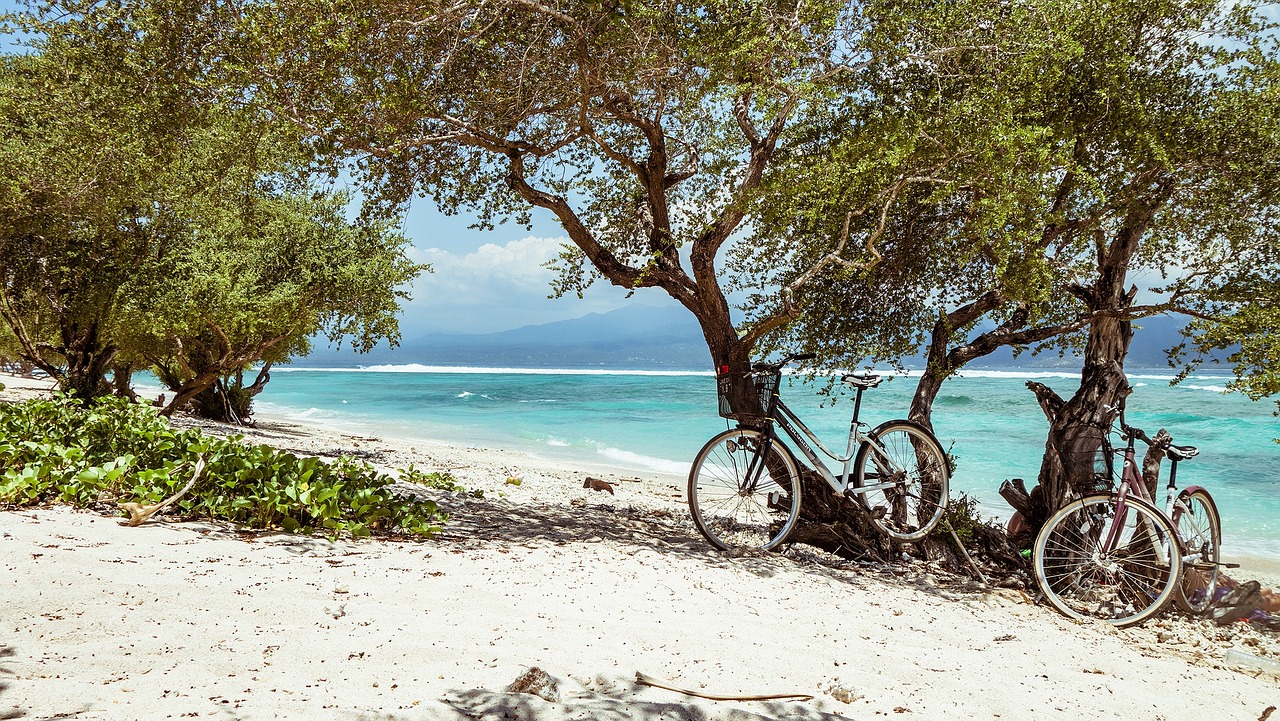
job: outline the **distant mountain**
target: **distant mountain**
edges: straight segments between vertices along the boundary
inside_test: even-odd
[[[698,324],[684,307],[659,307],[635,304],[607,313],[592,313],[578,318],[484,334],[459,334],[433,333],[407,340],[394,350],[380,347],[365,355],[322,348],[293,364],[298,367],[400,364],[447,365],[468,365],[492,367],[611,368],[694,370],[709,369],[711,364]]]
[[[636,304],[606,313],[594,313],[573,319],[484,334],[432,333],[411,339],[394,349],[380,347],[368,354],[320,348],[307,357],[294,361],[294,367],[316,367],[400,364],[499,367],[668,369],[677,370],[707,370],[711,365],[705,343],[694,317],[683,307],[659,307]],[[1165,350],[1181,342],[1182,319],[1159,315],[1139,322],[1126,366],[1133,368],[1167,368]],[[1080,362],[1074,357],[1060,357],[1055,351],[1034,356],[1024,353],[1015,360],[1011,349],[1004,348],[971,364],[975,368],[1076,368]],[[922,368],[923,357],[907,360],[907,367]]]

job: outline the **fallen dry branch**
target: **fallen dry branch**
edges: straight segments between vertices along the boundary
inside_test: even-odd
[[[131,527],[139,526],[161,510],[176,501],[193,488],[201,476],[205,466],[205,460],[203,454],[197,458],[192,478],[182,489],[172,496],[156,504],[145,506],[136,503],[130,502],[120,504],[121,508],[130,513],[130,518],[121,524]]]
[[[725,701],[747,701],[785,699],[793,699],[801,701],[811,700],[814,696],[807,694],[793,693],[771,694],[737,695],[725,695],[709,694],[679,687],[652,677],[637,671],[636,676],[637,683],[710,700]]]

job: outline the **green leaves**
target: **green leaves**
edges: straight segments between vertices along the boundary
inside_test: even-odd
[[[289,532],[363,536],[376,532],[431,536],[447,518],[432,501],[397,496],[390,488],[393,479],[364,463],[345,457],[331,463],[278,451],[267,446],[243,444],[238,437],[221,439],[205,436],[194,430],[176,432],[150,408],[112,397],[100,399],[87,408],[72,399],[61,397],[51,400],[35,400],[13,405],[0,405],[0,461],[7,469],[0,479],[0,507],[59,502],[79,506],[126,502],[152,505],[172,495],[188,481],[194,459],[203,455],[207,462],[204,479],[174,505],[177,515],[226,521],[254,528],[281,528]]]
[[[398,341],[397,312],[407,284],[425,269],[405,257],[406,241],[387,220],[347,220],[348,197],[312,181],[312,152],[293,124],[251,102],[236,88],[219,83],[232,24],[220,5],[155,2],[94,4],[70,0],[29,4],[18,17],[30,35],[24,54],[0,54],[0,301],[0,316],[13,331],[20,353],[86,399],[109,391],[102,378],[114,361],[140,368],[150,364],[175,391],[207,388],[213,378],[224,377],[260,361],[279,362],[305,351],[316,334],[366,350],[381,340]]]

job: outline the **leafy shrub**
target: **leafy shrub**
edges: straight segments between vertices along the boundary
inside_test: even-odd
[[[942,518],[937,526],[931,531],[930,535],[939,538],[949,536],[947,526],[948,522],[961,541],[967,543],[979,535],[981,530],[992,525],[981,517],[978,500],[962,492],[956,492],[951,497]]]
[[[475,498],[484,498],[484,490],[477,489],[469,492],[457,482],[457,478],[448,472],[425,472],[420,469],[415,468],[412,463],[407,468],[397,469],[401,481],[416,484],[428,488],[457,493],[463,493]]]
[[[90,407],[64,396],[0,406],[0,466],[6,469],[0,480],[0,506],[20,506],[54,502],[83,506],[96,503],[133,501],[148,506],[174,494],[189,481],[196,459],[203,455],[207,464],[202,477],[192,491],[172,505],[180,515],[227,521],[255,528],[282,528],[289,532],[367,535],[374,531],[398,531],[426,537],[438,531],[446,517],[432,501],[398,496],[390,488],[393,479],[367,464],[345,456],[330,464],[315,458],[303,458],[265,446],[244,444],[239,436],[220,440],[194,430],[176,431],[151,408],[113,397],[98,398]]]

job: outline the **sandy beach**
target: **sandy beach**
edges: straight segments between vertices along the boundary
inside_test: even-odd
[[[1280,639],[1238,623],[1224,629],[1171,613],[1134,630],[1071,622],[1017,590],[987,588],[918,563],[853,564],[803,550],[733,557],[711,550],[692,527],[677,478],[620,474],[500,451],[356,436],[263,418],[248,439],[312,455],[354,454],[388,470],[406,466],[449,471],[485,497],[432,492],[453,519],[432,541],[350,541],[241,531],[216,524],[159,522],[128,529],[113,518],[58,507],[0,513],[0,718],[155,719],[687,719],[986,718],[1265,719],[1280,702],[1280,677],[1224,664],[1227,649],[1280,659]],[[713,701],[636,683],[637,671],[704,694],[809,694],[812,700]],[[548,698],[505,690],[531,666],[544,670],[556,683]],[[1274,585],[1280,568],[1262,559],[1246,559],[1237,574]],[[46,387],[5,377],[0,399],[15,399]],[[613,482],[614,494],[582,488],[587,475]]]

